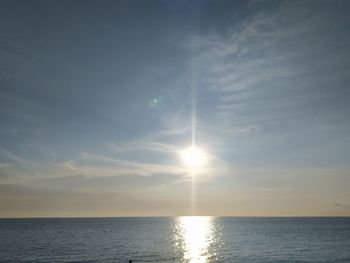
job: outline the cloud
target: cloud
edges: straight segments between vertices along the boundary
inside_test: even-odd
[[[26,159],[5,149],[4,148],[0,148],[0,157],[2,161],[6,161],[3,163],[7,163],[8,164],[7,166],[12,163],[26,163],[30,162]]]
[[[51,178],[43,178],[35,180],[35,185],[42,186],[46,188],[55,189],[68,189],[78,191],[94,190],[108,191],[129,192],[137,190],[144,190],[150,188],[159,187],[163,185],[169,185],[175,183],[179,180],[179,176],[174,174],[154,174],[149,176],[135,175],[129,175],[107,176],[92,177],[83,175],[78,175],[66,176]]]
[[[337,12],[328,8],[326,2],[322,2],[320,7],[302,2],[303,9],[298,3],[285,2],[273,8],[267,8],[254,12],[243,21],[226,30],[225,34],[213,31],[207,36],[199,36],[193,35],[188,38],[188,47],[196,52],[195,59],[198,65],[200,77],[203,85],[208,91],[217,96],[215,115],[213,119],[225,129],[233,132],[252,131],[258,132],[267,129],[277,129],[288,124],[286,120],[298,123],[312,115],[313,109],[318,108],[321,102],[345,92],[339,84],[339,80],[348,81],[344,57],[346,50],[342,48],[334,52],[334,47],[341,44],[333,39],[341,37],[345,41],[350,42],[341,32],[337,33],[327,29],[337,26],[342,28],[347,23],[333,17]],[[331,90],[328,85],[334,86]]]
[[[133,142],[130,146],[126,143],[123,148],[118,148],[117,154],[120,154],[131,151],[136,152],[145,149],[145,145],[147,150],[149,155],[152,155],[152,151],[159,151],[166,154],[171,153],[173,158],[169,161],[171,164],[160,162],[141,162],[130,159],[128,160],[115,158],[108,155],[98,155],[84,152],[80,154],[79,158],[74,160],[68,161],[62,164],[63,172],[72,174],[73,175],[83,175],[92,178],[96,177],[137,176],[134,178],[139,178],[139,176],[148,177],[163,175],[173,176],[179,180],[189,180],[191,177],[190,173],[180,162],[177,147],[164,146],[162,143],[160,148],[154,146],[160,146],[157,144],[150,144],[153,146],[148,148],[149,144],[142,145],[138,149]],[[196,180],[209,180],[215,177],[225,175],[233,172],[232,166],[218,157],[208,152],[207,154],[207,165],[202,169],[197,171],[198,176]],[[172,150],[176,148],[176,152]]]
[[[114,152],[119,153],[129,151],[138,151],[142,150],[155,152],[168,153],[173,153],[179,150],[178,148],[172,145],[166,144],[165,143],[148,141],[148,142],[141,140],[131,142],[127,143],[121,143],[117,144],[112,142],[111,146]]]
[[[5,168],[11,167],[13,164],[12,163],[8,163],[0,162],[0,169]]]
[[[191,173],[181,162],[179,154],[183,147],[189,146],[181,141],[179,134],[170,130],[163,130],[137,139],[123,142],[109,144],[109,148],[98,154],[89,152],[82,152],[74,158],[59,165],[59,168],[62,169],[61,174],[66,174],[83,176],[92,180],[93,178],[122,177],[119,179],[110,179],[122,182],[124,178],[128,178],[132,181],[137,178],[141,181],[149,179],[151,181],[156,178],[160,178],[163,176],[166,178],[173,178],[171,183],[191,180]],[[206,151],[207,161],[207,165],[201,169],[197,171],[197,181],[207,181],[219,176],[232,174],[233,170],[232,166],[218,156],[208,148],[204,146],[203,150]]]
[[[149,176],[153,174],[163,173],[170,174],[176,174],[180,175],[183,174],[183,170],[179,167],[171,165],[167,165],[151,163],[144,163],[125,160],[116,159],[108,156],[98,155],[86,153],[82,153],[80,158],[76,160],[70,161],[63,163],[62,168],[67,172],[78,174],[82,174],[88,176],[105,176],[128,175],[134,175]]]
[[[337,207],[350,208],[350,204],[334,203],[336,204],[333,204]]]

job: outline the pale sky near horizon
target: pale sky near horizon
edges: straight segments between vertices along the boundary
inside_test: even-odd
[[[0,217],[131,216],[216,215],[230,216],[350,216],[350,22],[348,1],[169,1],[0,1]],[[207,163],[196,176],[194,195],[191,178],[179,157],[179,151],[191,145],[193,115],[196,121],[195,130],[196,144],[208,154]]]

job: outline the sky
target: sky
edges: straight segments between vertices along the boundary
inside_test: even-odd
[[[348,1],[226,1],[172,1],[168,0],[134,1],[15,1],[0,2],[0,217],[154,216],[201,215],[228,216],[350,216],[350,22]],[[181,161],[180,152],[194,142],[206,154],[206,163],[194,174]]]

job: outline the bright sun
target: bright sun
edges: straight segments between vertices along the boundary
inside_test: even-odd
[[[184,149],[180,152],[180,155],[181,159],[185,166],[192,170],[197,170],[204,166],[207,160],[206,153],[198,147],[196,146],[191,146]]]

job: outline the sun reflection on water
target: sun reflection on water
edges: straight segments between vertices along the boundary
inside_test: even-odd
[[[176,246],[182,251],[183,255],[183,262],[196,263],[200,263],[209,262],[210,259],[215,259],[216,256],[214,252],[211,248],[213,244],[216,241],[213,221],[214,220],[210,217],[185,216],[187,217],[178,217],[175,228],[175,236]]]

